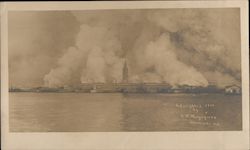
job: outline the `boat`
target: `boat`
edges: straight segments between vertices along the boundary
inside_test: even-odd
[[[97,92],[96,87],[95,85],[94,85],[92,90],[89,91],[92,93],[96,93]]]

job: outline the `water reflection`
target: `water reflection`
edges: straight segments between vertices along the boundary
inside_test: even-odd
[[[90,132],[121,131],[178,131],[201,130],[241,130],[241,96],[230,96],[214,94],[206,95],[168,94],[104,94],[98,93],[94,94],[80,93],[10,93],[10,130],[20,132],[35,132],[58,131],[63,132],[86,131]],[[211,116],[216,116],[216,119],[211,119]],[[204,115],[209,117],[204,119]]]

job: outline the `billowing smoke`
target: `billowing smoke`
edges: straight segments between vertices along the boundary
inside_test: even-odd
[[[140,79],[145,80],[146,83],[151,76],[152,79],[152,75],[150,76],[146,73],[144,77],[144,72],[149,72],[153,73],[155,72],[158,76],[152,81],[160,82],[164,82],[168,83],[172,85],[184,84],[189,85],[200,85],[204,86],[208,85],[207,79],[203,77],[203,75],[192,66],[190,66],[178,60],[176,55],[175,52],[176,51],[174,45],[171,43],[169,34],[162,34],[156,41],[152,41],[147,44],[144,50],[141,54],[141,55],[136,56],[139,61],[144,64],[141,67],[142,71],[141,75],[142,74]]]
[[[172,85],[183,85],[206,86],[210,84],[214,84],[218,86],[225,86],[231,84],[240,84],[241,80],[240,65],[240,55],[235,53],[240,53],[240,49],[235,52],[235,48],[240,48],[236,46],[231,46],[223,38],[219,38],[216,27],[221,26],[212,23],[221,18],[213,18],[213,10],[177,9],[172,10],[107,10],[79,12],[72,12],[81,24],[80,31],[76,37],[75,45],[69,48],[62,57],[58,60],[57,67],[52,69],[44,78],[46,86],[53,87],[84,83],[107,83],[122,82],[124,62],[127,61],[129,72],[129,82],[137,83],[144,82],[163,83],[168,83]],[[239,11],[236,8],[235,13]]]
[[[173,10],[173,13],[156,12],[151,14],[148,18],[160,27],[164,28],[165,31],[170,33],[170,37],[173,44],[175,44],[176,48],[175,52],[177,56],[177,58],[186,64],[190,65],[196,68],[212,83],[214,83],[220,86],[224,86],[227,84],[240,84],[241,80],[240,57],[240,52],[235,52],[236,50],[231,47],[218,36],[218,31],[215,33],[213,26],[214,25],[210,19],[215,16],[215,14],[219,12],[218,10],[213,13],[205,11],[198,9],[194,11],[190,9],[185,9],[181,10]],[[222,18],[217,18],[221,24],[226,24]],[[228,38],[230,42],[235,43],[228,37],[222,37],[224,38]],[[225,34],[227,33],[220,32],[219,34]],[[230,24],[232,20],[227,20]],[[210,77],[213,76],[213,79]]]
[[[121,81],[122,75],[122,66],[124,59],[116,55],[121,51],[121,46],[120,42],[116,37],[114,33],[106,28],[97,26],[93,27],[83,24],[77,37],[76,44],[74,47],[70,47],[64,55],[59,59],[57,68],[51,70],[50,73],[45,76],[45,85],[51,87],[58,87],[82,82],[83,83],[94,83],[98,82],[102,83],[110,81]]]
[[[76,83],[80,80],[79,79],[80,74],[78,73],[79,67],[80,69],[82,62],[83,64],[82,58],[82,54],[78,49],[74,47],[70,47],[66,53],[58,60],[58,67],[54,69],[51,70],[49,74],[45,75],[44,79],[45,83],[46,86],[53,87],[57,87],[65,85],[70,85],[68,84]]]

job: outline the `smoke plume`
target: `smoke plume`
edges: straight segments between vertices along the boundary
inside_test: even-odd
[[[57,61],[57,66],[44,76],[45,86],[54,87],[84,83],[111,83],[122,82],[123,68],[125,61],[127,62],[129,71],[129,82],[137,83],[146,82],[160,83],[164,82],[173,85],[183,85],[206,86],[210,84],[214,84],[218,86],[225,86],[229,84],[240,84],[241,80],[240,65],[240,54],[235,54],[235,48],[238,48],[237,53],[240,53],[239,43],[232,46],[226,41],[223,36],[218,36],[218,29],[222,25],[215,20],[226,18],[226,11],[221,13],[217,19],[213,10],[205,9],[206,10],[194,9],[175,9],[173,10],[106,10],[79,12],[72,12],[81,24],[79,33],[77,34],[75,44],[68,48],[61,58]],[[237,14],[239,9],[232,10]],[[236,14],[234,19],[238,19]]]
[[[70,47],[64,55],[59,59],[57,68],[51,70],[50,73],[45,76],[45,85],[51,87],[58,87],[66,85],[74,84],[78,82],[87,83],[91,83],[100,82],[102,83],[110,81],[121,81],[122,76],[121,73],[122,67],[122,63],[123,59],[116,55],[121,51],[121,46],[120,41],[116,38],[114,33],[106,28],[97,26],[94,27],[84,24],[81,26],[80,31],[77,36],[76,44],[74,47]]]

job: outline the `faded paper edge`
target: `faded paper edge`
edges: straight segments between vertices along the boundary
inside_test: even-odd
[[[249,147],[249,54],[248,41],[249,37],[248,32],[248,1],[161,1],[149,1],[109,2],[96,2],[21,2],[1,3],[1,53],[1,96],[2,146],[3,149],[84,149],[248,149]],[[8,29],[7,15],[8,11],[19,11],[24,10],[28,11],[51,10],[71,10],[114,9],[127,9],[150,8],[225,8],[228,7],[241,7],[241,47],[242,87],[242,101],[243,131],[198,131],[158,132],[62,132],[12,133],[9,132],[8,85]]]

